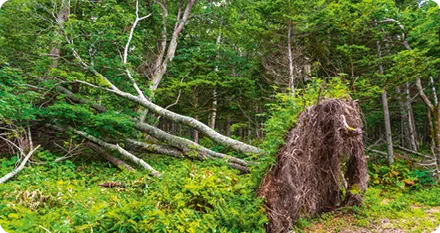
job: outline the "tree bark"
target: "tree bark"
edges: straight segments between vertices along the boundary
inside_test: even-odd
[[[289,87],[293,96],[295,95],[295,91],[294,80],[295,79],[294,74],[293,60],[292,51],[291,32],[292,28],[292,24],[290,23],[289,22],[288,29],[287,40],[288,40],[287,44],[288,48],[288,52],[289,70]]]
[[[384,117],[384,121],[386,134],[387,152],[387,159],[389,164],[393,164],[394,162],[394,158],[393,145],[391,128],[390,117],[389,112],[387,90],[386,92],[385,86],[382,94],[383,95],[381,95],[383,107]],[[377,54],[378,58],[382,58],[382,53],[380,44],[380,40],[376,41],[377,49]],[[379,65],[379,72],[382,76],[384,73],[384,69],[382,65]]]
[[[30,158],[33,154],[40,146],[39,144],[38,146],[31,150],[23,159],[18,168],[15,169],[4,176],[0,178],[0,184],[4,183],[11,179],[12,178],[22,170],[23,170],[25,165]]]
[[[399,137],[400,143],[400,145],[404,147],[410,145],[410,141],[408,119],[409,119],[407,110],[406,105],[406,97],[404,100],[401,89],[398,85],[396,88],[396,93],[400,94],[399,95],[399,101],[398,99],[399,104],[400,120],[400,124],[401,128]]]
[[[410,146],[412,150],[416,151],[418,150],[417,135],[415,126],[414,115],[412,107],[412,99],[410,93],[409,84],[407,81],[405,84],[406,105],[406,110],[408,118],[407,121],[408,121],[409,141]]]
[[[159,140],[167,143],[181,150],[187,154],[192,152],[190,151],[194,151],[198,152],[198,156],[207,156],[217,158],[224,159],[243,166],[248,166],[250,163],[246,161],[210,150],[190,140],[172,135],[169,134],[157,128],[152,126],[145,123],[138,122],[135,127],[139,130],[146,133]]]
[[[95,143],[89,142],[86,144],[94,151],[99,154],[108,161],[114,165],[122,170],[125,169],[129,171],[133,171],[135,169],[123,161],[111,155],[104,149]]]
[[[250,164],[245,161],[237,159],[233,157],[227,155],[212,151],[197,144],[187,139],[168,134],[157,128],[141,122],[137,122],[135,127],[139,130],[148,134],[157,139],[167,143],[173,146],[157,145],[152,145],[144,143],[131,139],[127,139],[127,142],[131,144],[142,148],[147,151],[160,154],[170,155],[178,158],[182,158],[182,152],[186,154],[187,153],[193,150],[201,154],[196,156],[203,161],[204,157],[202,156],[206,154],[215,158],[220,158],[224,159],[231,160],[230,165],[235,168],[241,171],[245,172],[249,172],[249,170],[246,166]],[[58,86],[56,89],[64,94],[75,102],[79,103],[88,104],[93,108],[99,112],[104,112],[107,110],[103,106],[87,101],[76,96],[64,87]],[[178,144],[174,143],[178,141]],[[179,151],[179,149],[183,151]]]
[[[158,87],[167,69],[168,63],[174,58],[178,43],[178,38],[184,26],[188,21],[190,14],[190,12],[196,0],[189,0],[181,18],[180,15],[181,9],[180,9],[177,17],[177,21],[174,28],[171,39],[168,46],[167,52],[165,58],[162,57],[165,55],[161,52],[165,51],[166,43],[166,35],[165,33],[165,39],[162,33],[162,49],[156,62],[156,65],[152,79],[152,84],[150,85],[150,89],[153,93]],[[159,3],[164,11],[164,14],[169,14],[164,3]],[[163,22],[165,28],[166,26],[166,19],[167,18],[163,17]]]

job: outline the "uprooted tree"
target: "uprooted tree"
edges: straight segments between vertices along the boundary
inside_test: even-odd
[[[266,174],[259,190],[259,196],[266,198],[266,208],[269,217],[268,232],[287,232],[297,218],[311,216],[345,205],[359,205],[362,201],[362,195],[366,190],[368,181],[367,162],[363,151],[362,130],[362,123],[357,103],[351,100],[347,101],[336,99],[328,99],[312,107],[308,108],[299,115],[296,127],[290,130],[285,139],[286,143],[278,152],[276,165]]]
[[[190,18],[192,9],[195,5],[195,0],[181,1],[177,3],[169,3],[165,1],[149,1],[141,5],[137,2],[125,6],[135,11],[126,17],[121,17],[122,25],[129,19],[135,18],[118,38],[112,38],[106,35],[107,22],[101,22],[99,17],[106,18],[105,14],[93,8],[94,2],[81,2],[74,6],[67,0],[62,0],[58,5],[54,2],[30,2],[35,11],[27,12],[31,16],[43,21],[41,28],[54,30],[47,40],[53,39],[44,63],[48,64],[45,72],[30,71],[25,74],[29,79],[27,85],[41,97],[38,104],[43,111],[39,113],[44,119],[22,121],[16,131],[23,127],[32,128],[32,133],[44,137],[55,132],[63,134],[67,132],[82,138],[90,148],[97,152],[112,163],[126,165],[110,155],[105,155],[105,150],[119,153],[122,158],[147,170],[154,176],[161,176],[154,168],[136,155],[134,151],[141,150],[180,158],[189,157],[200,159],[222,159],[232,167],[247,173],[250,162],[208,149],[194,141],[165,132],[155,125],[160,117],[200,132],[218,144],[244,154],[260,154],[264,152],[260,149],[223,135],[195,118],[176,113],[154,103],[154,94],[167,71],[168,64],[174,59],[180,34]],[[137,28],[151,18],[152,29],[158,25],[160,33],[152,36],[155,44],[149,45],[139,40],[135,41]],[[84,15],[78,4],[91,5],[90,19],[80,19]],[[143,27],[143,38],[152,38],[144,32],[152,32]],[[58,104],[57,99],[67,100]],[[13,136],[12,132],[3,135]],[[13,143],[6,143],[10,146],[14,147]],[[130,59],[130,53],[135,53]],[[3,126],[9,123],[2,122]]]

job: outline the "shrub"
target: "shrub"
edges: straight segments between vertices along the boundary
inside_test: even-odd
[[[424,186],[433,186],[436,182],[435,178],[430,174],[428,170],[424,169],[411,169],[408,165],[405,160],[396,159],[394,164],[390,166],[389,165],[375,164],[370,164],[369,168],[370,182],[371,185],[383,186],[387,186],[404,190],[405,189],[418,189]]]

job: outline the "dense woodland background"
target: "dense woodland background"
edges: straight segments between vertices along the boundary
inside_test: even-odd
[[[315,0],[236,0],[232,1],[160,0],[119,1],[115,0],[8,0],[0,10],[0,155],[2,176],[30,158],[27,166],[15,178],[0,186],[0,224],[9,231],[42,232],[116,231],[121,232],[186,232],[240,232],[263,231],[267,221],[262,200],[255,196],[263,175],[274,162],[277,151],[300,112],[326,98],[354,99],[362,110],[365,151],[369,158],[370,189],[366,194],[366,205],[337,212],[352,217],[352,230],[382,230],[384,215],[390,228],[417,231],[432,230],[440,221],[437,181],[440,177],[440,108],[439,104],[440,64],[440,8],[434,1],[400,0]],[[313,219],[300,219],[294,227],[298,230],[320,231]],[[333,217],[325,215],[318,222]],[[404,219],[403,225],[396,219]]]

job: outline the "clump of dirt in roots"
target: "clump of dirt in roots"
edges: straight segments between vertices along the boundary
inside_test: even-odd
[[[346,205],[359,205],[362,201],[362,195],[366,190],[368,181],[367,164],[363,149],[362,132],[362,123],[358,104],[352,100],[326,99],[320,103],[305,110],[298,116],[296,127],[291,129],[284,139],[286,143],[278,152],[276,165],[271,168],[264,178],[258,192],[259,196],[266,199],[266,210],[269,216],[269,223],[267,227],[267,232],[287,232],[297,219],[301,217],[308,217]]]

